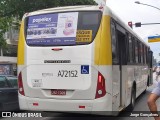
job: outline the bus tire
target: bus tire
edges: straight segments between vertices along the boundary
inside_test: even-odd
[[[143,94],[146,94],[147,88],[143,91]]]
[[[144,89],[143,94],[145,94],[147,90],[147,87],[149,87],[149,77],[148,75],[147,84],[145,90]]]
[[[135,105],[136,97],[136,91],[134,85],[132,88],[131,99],[131,101],[129,106],[128,109],[129,111],[133,111]]]
[[[149,80],[150,82],[150,77],[148,75],[147,84],[148,88],[150,85]]]

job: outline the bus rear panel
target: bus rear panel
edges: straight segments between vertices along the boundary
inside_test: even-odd
[[[19,87],[19,96],[20,108],[24,110],[54,111],[112,111],[111,104],[112,104],[111,95],[107,93],[105,76],[101,72],[98,65],[95,65],[95,39],[97,34],[101,32],[100,25],[102,18],[102,12],[99,10],[86,11],[84,11],[52,12],[43,14],[39,14],[28,16],[24,19],[24,29],[21,29],[21,34],[25,33],[24,34],[24,43],[19,41],[19,46],[24,46],[24,64],[19,66],[18,74],[19,80],[18,79]],[[22,37],[20,37],[20,41],[22,41]]]

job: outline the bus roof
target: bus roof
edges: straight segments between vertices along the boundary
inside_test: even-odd
[[[29,13],[29,16],[35,15],[49,13],[60,12],[64,11],[62,12],[71,11],[77,11],[81,10],[79,11],[93,10],[100,10],[98,8],[100,7],[96,6],[91,5],[93,6],[89,5],[82,5],[78,6],[73,6],[59,7],[45,9],[39,10],[32,12]]]

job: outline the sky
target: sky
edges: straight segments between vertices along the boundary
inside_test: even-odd
[[[154,6],[158,8],[160,8],[160,0],[106,0],[106,5],[118,16],[119,16],[124,23],[128,24],[129,21],[132,21],[133,24],[137,22],[146,23],[160,23],[160,10],[159,10],[155,8],[144,5],[134,3],[136,2],[134,1],[138,1],[142,3]],[[159,62],[160,60],[160,55],[159,57],[160,49],[160,42],[150,43],[148,43],[148,36],[151,36],[160,35],[160,24],[155,24],[157,25],[144,25],[140,27],[134,27],[133,25],[133,30],[149,45],[154,54],[154,58],[156,58]],[[96,2],[100,2],[102,0],[95,0]]]

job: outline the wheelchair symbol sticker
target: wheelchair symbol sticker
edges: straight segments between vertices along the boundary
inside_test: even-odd
[[[89,65],[82,65],[81,68],[81,74],[89,74]]]

